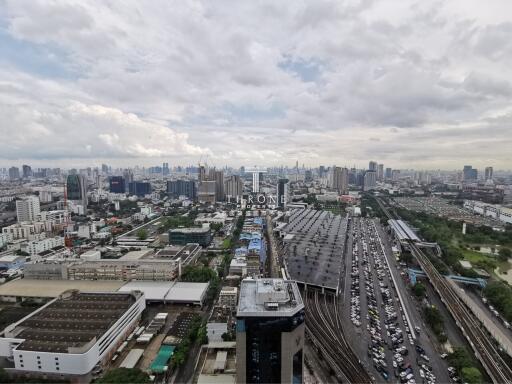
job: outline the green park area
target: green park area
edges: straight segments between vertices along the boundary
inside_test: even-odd
[[[414,212],[399,208],[397,212],[400,217],[414,227],[425,240],[438,243],[442,250],[441,262],[454,271],[468,277],[475,277],[475,272],[471,270],[465,270],[459,265],[461,260],[469,261],[476,268],[482,269],[497,278],[496,270],[503,272],[512,266],[507,262],[511,258],[512,240],[512,227],[507,227],[503,232],[495,231],[491,228],[466,224],[466,234],[462,234],[462,223],[420,212]],[[494,250],[496,253],[484,252],[480,250]]]

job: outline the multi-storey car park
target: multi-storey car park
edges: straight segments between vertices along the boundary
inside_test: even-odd
[[[136,326],[145,307],[144,295],[140,292],[122,293],[86,293],[72,290],[64,293],[59,297],[49,302],[21,320],[7,327],[0,338],[0,353],[11,364],[6,369],[15,375],[27,375],[31,377],[60,380],[64,379],[81,382],[89,382],[94,373],[101,371],[102,365],[108,363],[119,345]]]
[[[306,209],[304,210],[292,210],[289,218],[289,222],[281,231],[284,246],[283,259],[286,271],[290,277],[300,283],[337,290],[339,285],[346,235],[347,218],[324,211]]]
[[[288,224],[280,229],[282,242],[284,273],[302,286],[306,315],[306,337],[323,360],[322,364],[331,377],[332,382],[368,383],[372,381],[370,377],[351,348],[344,335],[337,293],[340,285],[340,276],[343,269],[343,259],[346,237],[346,232],[348,219],[328,212],[308,209],[299,209],[290,211]]]

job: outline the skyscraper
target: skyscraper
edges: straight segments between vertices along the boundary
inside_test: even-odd
[[[30,166],[28,165],[23,165],[22,168],[23,178],[28,178],[32,176],[32,170]]]
[[[377,180],[379,181],[383,181],[384,179],[384,165],[382,164],[378,164],[377,175]]]
[[[385,173],[385,178],[386,180],[390,180],[392,177],[392,168],[386,168]]]
[[[493,178],[493,167],[491,166],[485,168],[485,180],[492,180]]]
[[[15,167],[11,167],[8,172],[9,174],[9,179],[12,180],[16,180],[20,178],[19,168]]]
[[[28,196],[16,202],[16,206],[17,220],[18,222],[33,221],[37,219],[37,217],[40,213],[40,199],[36,196]]]
[[[366,171],[364,175],[364,182],[363,189],[364,191],[368,191],[376,188],[376,172],[372,171]]]
[[[130,183],[129,182],[128,188],[129,190],[129,194],[141,197],[151,193],[151,184],[148,182],[134,181]]]
[[[371,171],[377,172],[377,168],[378,166],[377,162],[373,161],[370,161],[369,164],[369,168],[367,168]]]
[[[296,282],[279,279],[246,279],[241,282],[239,302],[237,313],[236,339],[237,359],[237,383],[303,383],[304,335],[305,330],[304,317],[304,305]]]
[[[216,201],[223,201],[225,200],[224,179],[224,172],[222,171],[215,171],[214,174],[215,185],[216,193]]]
[[[198,178],[199,182],[205,181],[207,179],[206,176],[206,170],[204,166],[199,166],[198,171]]]
[[[335,167],[333,167],[333,189],[334,189],[340,194],[346,194],[348,190],[348,179],[349,175],[348,170],[347,168]]]
[[[198,198],[199,202],[203,203],[207,203],[214,204],[216,201],[216,183],[217,182],[213,181],[206,180],[199,183],[198,192]]]
[[[125,182],[125,192],[129,192],[129,184],[133,182],[134,180],[133,172],[131,170],[127,169],[125,169],[123,173],[123,177]]]
[[[167,162],[164,162],[162,168],[162,175],[165,176],[169,175],[170,171],[169,170],[169,166]]]
[[[280,179],[278,180],[277,189],[277,207],[282,208],[286,207],[288,195],[288,184],[289,180],[287,179]]]
[[[196,187],[196,182],[192,180],[176,180],[172,181],[167,181],[167,193],[175,197],[185,196],[192,200],[196,198],[197,194]]]
[[[470,165],[465,165],[463,169],[463,177],[464,181],[476,181],[478,177],[478,171]]]
[[[83,206],[84,210],[87,208],[87,188],[86,181],[84,176],[79,174],[71,174],[73,175],[68,175],[66,185],[67,199]]]
[[[126,189],[125,182],[124,178],[121,176],[111,176],[109,179],[109,191],[112,193],[125,193]]]
[[[236,196],[241,196],[243,192],[243,183],[239,175],[233,175],[228,177],[228,178],[225,182],[225,193],[228,197],[230,201],[236,201]]]

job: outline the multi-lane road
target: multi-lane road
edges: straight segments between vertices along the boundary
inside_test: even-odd
[[[454,290],[453,286],[447,282],[445,278],[438,272],[429,259],[417,246],[412,240],[409,244],[411,252],[429,279],[432,285],[447,308],[471,346],[476,356],[479,360],[494,383],[512,383],[512,370],[503,359],[499,353],[494,342],[490,336],[483,328],[479,320],[465,305]],[[382,210],[390,219],[395,218],[378,198],[377,200]]]

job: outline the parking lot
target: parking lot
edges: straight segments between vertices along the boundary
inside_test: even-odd
[[[395,197],[390,201],[393,205],[413,211],[425,213],[453,220],[463,221],[477,225],[484,225],[501,227],[503,223],[488,217],[475,214],[457,205],[449,203],[449,200],[434,196],[427,197]]]
[[[347,322],[345,326],[348,338],[353,341],[353,347],[363,363],[378,382],[426,383],[448,382],[446,371],[437,373],[443,370],[442,365],[431,363],[433,348],[428,343],[428,338],[421,336],[423,331],[405,312],[394,284],[386,258],[387,247],[383,246],[380,237],[382,233],[377,230],[378,223],[369,219],[353,218],[350,224],[346,261],[346,269],[343,299]],[[409,294],[401,290],[402,297]],[[435,356],[435,361],[440,360],[439,356]]]

